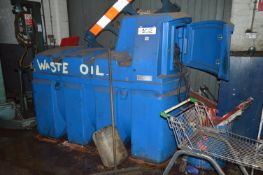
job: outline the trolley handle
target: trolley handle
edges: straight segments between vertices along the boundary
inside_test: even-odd
[[[172,111],[177,109],[186,104],[190,102],[194,103],[198,101],[194,98],[191,97],[174,106],[169,108],[170,109],[166,109],[166,110],[160,113],[161,117],[166,118],[167,118],[171,115],[168,114]]]

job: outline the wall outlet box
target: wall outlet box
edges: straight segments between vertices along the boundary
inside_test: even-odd
[[[246,32],[246,37],[250,39],[256,39],[257,37],[257,33],[255,32]]]

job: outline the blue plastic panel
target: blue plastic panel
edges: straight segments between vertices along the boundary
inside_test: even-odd
[[[114,88],[114,98],[115,123],[121,138],[124,143],[127,143],[130,138],[131,134],[131,118],[132,114],[131,109],[132,109],[131,104],[132,98],[131,94],[131,90],[119,88]],[[98,130],[109,125],[111,125],[111,117],[110,102],[110,98],[109,87],[107,86],[96,86],[94,89],[95,98],[95,102],[96,110],[95,108],[96,114],[95,113],[96,123],[96,130]]]
[[[75,81],[69,79],[64,85],[65,103],[66,109],[65,107],[65,112],[67,127],[67,132],[68,140],[73,143],[84,144],[88,144],[91,140],[93,132],[95,132],[94,120],[95,111],[95,107],[94,103],[92,103],[94,100],[94,94],[92,86],[89,85],[79,81],[73,82]]]
[[[131,133],[131,142],[132,146],[131,151],[132,155],[138,158],[152,162],[156,163],[160,163],[169,158],[173,154],[176,149],[176,144],[172,130],[170,130],[166,119],[161,118],[159,112],[164,110],[178,103],[176,96],[170,94],[174,93],[161,94],[157,94],[153,91],[138,91],[134,90],[132,96],[132,100],[131,104],[132,108]]]
[[[65,135],[66,133],[66,126],[64,114],[64,102],[63,89],[59,88],[58,82],[54,76],[53,80],[49,79],[34,79],[33,84],[34,99],[36,116],[38,130],[41,135],[49,137],[59,138]]]
[[[203,21],[189,24],[186,29],[182,59],[184,65],[194,68],[209,72],[217,76],[221,79],[228,80],[229,78],[229,58],[230,36],[233,30],[232,26],[227,24],[222,21]]]

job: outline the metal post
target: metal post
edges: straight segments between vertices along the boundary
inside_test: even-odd
[[[20,90],[20,110],[23,117],[25,110],[24,96],[24,92],[23,77],[23,72],[22,67],[19,67],[18,70],[19,76]]]
[[[114,103],[113,94],[112,77],[112,70],[111,55],[111,51],[112,50],[108,49],[108,64],[109,76],[110,92],[110,102],[111,112],[112,128],[112,133],[113,149],[113,155],[114,163],[114,167],[115,171],[117,169],[116,158],[116,147],[115,130],[115,126],[114,109]]]
[[[45,48],[48,49],[48,47],[47,34],[46,27],[45,12],[44,8],[44,4],[43,0],[41,0],[41,7],[43,20],[45,37],[45,43],[44,41],[45,45]]]
[[[3,103],[7,102],[6,101],[6,98],[5,89],[3,75],[1,63],[1,59],[0,61],[0,104]]]

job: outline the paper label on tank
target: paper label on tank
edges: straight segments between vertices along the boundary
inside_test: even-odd
[[[138,30],[138,35],[155,35],[156,33],[156,27],[139,27]]]
[[[152,76],[148,75],[137,75],[137,80],[140,81],[152,81]]]

